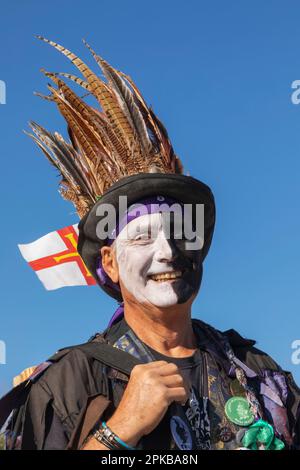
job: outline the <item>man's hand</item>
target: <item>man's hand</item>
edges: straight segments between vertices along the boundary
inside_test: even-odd
[[[173,402],[178,402],[184,404],[188,397],[188,392],[185,386],[183,378],[178,368],[175,364],[164,361],[155,361],[150,363],[135,366],[132,371],[129,381],[118,407],[112,417],[108,420],[107,424],[116,435],[126,443],[132,446],[136,445],[142,436],[149,434],[159,424],[166,412],[169,406]],[[105,446],[103,446],[94,439],[91,439],[83,449],[105,449]]]

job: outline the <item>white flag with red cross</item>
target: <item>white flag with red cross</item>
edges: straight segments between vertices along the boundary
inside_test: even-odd
[[[78,225],[76,224],[50,233],[29,244],[19,244],[18,246],[24,258],[35,272],[42,283],[47,290],[52,290],[67,286],[95,285],[96,282],[85,265],[77,250],[78,234]]]

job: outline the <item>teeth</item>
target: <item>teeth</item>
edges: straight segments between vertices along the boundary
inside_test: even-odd
[[[174,272],[170,272],[157,274],[150,276],[150,278],[156,281],[161,281],[165,280],[174,279],[178,278],[182,276],[182,271],[172,271]]]

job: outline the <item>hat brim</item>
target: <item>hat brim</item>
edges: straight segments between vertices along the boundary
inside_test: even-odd
[[[202,182],[190,176],[173,174],[155,173],[141,173],[123,178],[110,187],[81,220],[79,224],[79,236],[77,249],[87,267],[101,288],[112,297],[119,301],[123,300],[119,292],[108,286],[101,285],[96,272],[100,249],[106,244],[107,240],[97,238],[96,227],[102,217],[97,214],[97,210],[101,204],[111,204],[115,207],[118,216],[119,196],[126,196],[128,207],[138,201],[145,198],[159,195],[172,198],[185,204],[204,204],[204,244],[202,250],[202,260],[204,260],[209,250],[211,244],[215,223],[215,207],[214,198],[212,192],[208,186]]]

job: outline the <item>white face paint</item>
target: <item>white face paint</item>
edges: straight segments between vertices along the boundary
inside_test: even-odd
[[[167,238],[163,229],[163,214],[156,213],[138,217],[129,223],[120,233],[114,242],[115,246],[120,278],[127,290],[141,303],[149,303],[159,307],[168,307],[187,300],[199,287],[201,280],[201,273],[193,271],[193,259],[188,259],[184,250],[178,252]]]

